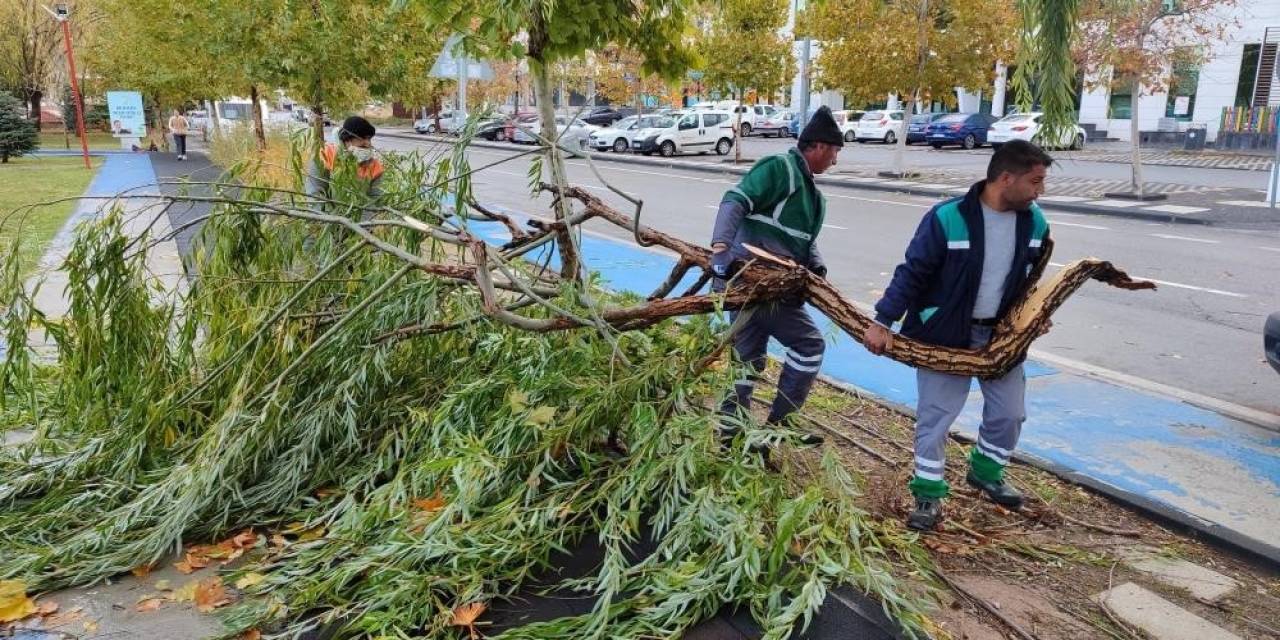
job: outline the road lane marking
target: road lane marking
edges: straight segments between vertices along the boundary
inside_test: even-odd
[[[1248,298],[1249,296],[1243,294],[1210,288],[1203,287],[1139,276],[1130,276],[1136,280],[1146,280],[1160,285],[1197,291],[1230,297],[1241,298]],[[1055,262],[1049,262],[1049,265],[1060,268],[1066,267],[1067,265]]]
[[[1180,215],[1204,212],[1210,209],[1202,207],[1175,205],[1168,204],[1150,207],[1146,207],[1142,210],[1170,213]]]
[[[1209,244],[1220,244],[1220,241],[1214,240],[1167,234],[1148,234],[1154,237],[1172,240],[1176,240],[1194,242]]]
[[[1061,226],[1099,230],[1109,230],[1109,228],[1104,226],[1075,223],[1060,221],[1052,218],[1048,221],[1054,226]]]
[[[1257,248],[1262,250],[1276,252],[1280,252],[1280,248],[1274,247],[1259,246]]]
[[[848,228],[846,227],[824,223],[822,226],[824,228],[830,228],[842,230],[848,230]]]

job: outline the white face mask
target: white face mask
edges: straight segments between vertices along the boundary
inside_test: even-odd
[[[375,155],[375,151],[371,148],[365,147],[347,147],[350,154],[356,159],[358,163],[364,163],[373,159]]]

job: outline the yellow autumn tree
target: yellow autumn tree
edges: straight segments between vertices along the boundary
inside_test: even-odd
[[[1012,59],[1019,34],[1017,13],[1013,0],[817,0],[798,19],[798,33],[822,42],[821,53],[815,64],[815,87],[840,91],[854,104],[878,101],[893,93],[909,101],[908,113],[914,112],[917,104],[926,99],[955,104],[955,89],[982,90],[993,84],[996,61]],[[906,136],[898,136],[899,149],[895,156],[895,173],[904,173],[902,152]]]

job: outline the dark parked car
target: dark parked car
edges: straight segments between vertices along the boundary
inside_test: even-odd
[[[945,145],[958,145],[966,149],[973,149],[986,143],[988,131],[997,118],[989,114],[962,113],[946,115],[929,124],[926,130],[926,140],[933,148],[938,149]]]
[[[480,122],[477,127],[475,137],[493,141],[507,141],[510,137],[509,127],[511,126],[511,118],[495,118]]]
[[[926,142],[926,130],[928,125],[940,118],[949,114],[941,113],[927,113],[912,116],[908,124],[907,139],[907,144],[921,143]]]
[[[1273,369],[1280,373],[1280,310],[1269,316],[1265,324],[1264,331],[1264,344],[1266,357]]]
[[[594,107],[588,110],[581,118],[589,124],[600,126],[608,126],[625,117],[636,114],[634,109],[626,107],[619,108],[605,106],[601,107]]]

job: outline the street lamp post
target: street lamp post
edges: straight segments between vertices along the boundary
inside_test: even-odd
[[[66,3],[56,3],[53,9],[45,8],[61,26],[64,37],[65,50],[69,66],[70,82],[76,115],[79,138],[81,143],[83,160],[86,168],[91,168],[91,163],[88,152],[83,110],[83,104],[79,88],[72,46],[71,36],[69,26],[69,11]]]

